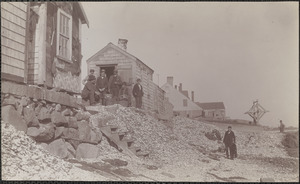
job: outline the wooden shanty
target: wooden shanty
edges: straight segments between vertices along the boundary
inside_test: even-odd
[[[35,2],[1,2],[1,28],[2,32],[1,37],[2,57],[1,68],[1,79],[28,84],[41,85],[52,88],[57,88],[72,93],[79,93],[81,88],[80,84],[81,78],[81,61],[82,57],[81,50],[81,24],[88,24],[88,20],[82,7],[79,2]]]
[[[99,76],[100,70],[104,69],[108,78],[112,75],[114,70],[117,69],[122,81],[127,83],[132,88],[137,79],[141,79],[142,84],[144,93],[143,100],[143,108],[146,110],[150,110],[161,113],[168,112],[172,112],[172,106],[165,97],[165,92],[158,86],[153,82],[153,76],[154,70],[152,69],[138,58],[127,52],[127,39],[119,39],[118,46],[112,43],[109,43],[102,49],[88,59],[87,60],[87,64],[88,72],[90,69],[94,69],[97,76]],[[135,106],[135,101],[132,96],[132,105]]]

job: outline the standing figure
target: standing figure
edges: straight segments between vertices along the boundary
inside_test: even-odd
[[[88,81],[85,85],[81,95],[82,99],[87,100],[89,100],[90,104],[90,105],[94,105],[96,101],[95,90],[96,92],[96,79],[94,75],[90,75],[88,79]]]
[[[283,120],[280,120],[280,124],[279,129],[282,134],[284,131],[285,126],[282,121]]]
[[[141,84],[141,79],[137,79],[137,83],[134,85],[133,89],[132,93],[133,91],[133,96],[135,97],[136,103],[136,108],[141,108],[142,106],[142,98],[144,94],[143,92],[143,88]]]
[[[119,94],[119,90],[122,83],[120,76],[118,76],[118,74],[117,70],[114,70],[113,74],[114,75],[110,76],[108,84],[108,92],[112,94],[112,98],[113,100],[117,100],[118,101]]]
[[[103,68],[100,73],[100,75],[97,79],[96,84],[97,93],[99,94],[99,100],[102,105],[106,105],[106,102],[104,96],[106,93],[108,85],[108,80],[106,76],[105,71]]]
[[[224,136],[223,143],[225,144],[226,156],[228,159],[229,157],[228,152],[228,148],[230,151],[230,159],[233,159],[234,157],[234,153],[233,146],[235,143],[235,135],[233,131],[232,132],[232,127],[230,126],[228,126],[228,130],[226,131]]]
[[[96,79],[96,76],[94,74],[94,69],[91,69],[89,75],[88,75],[83,79],[82,84],[85,85],[89,78],[90,75],[91,77],[91,75],[95,77]]]

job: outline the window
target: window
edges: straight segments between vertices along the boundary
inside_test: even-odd
[[[187,107],[187,102],[188,104],[187,99],[183,99],[183,106],[186,107]]]
[[[60,9],[58,9],[57,18],[57,56],[65,60],[70,61],[71,61],[72,49],[72,35],[72,17]]]

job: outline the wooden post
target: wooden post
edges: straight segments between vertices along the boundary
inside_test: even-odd
[[[29,54],[30,50],[28,49],[29,47],[29,34],[30,12],[30,2],[31,1],[27,2],[27,10],[26,25],[25,42],[25,53],[24,70],[24,83],[27,83],[28,73]]]

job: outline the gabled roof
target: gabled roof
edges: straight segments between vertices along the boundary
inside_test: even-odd
[[[216,109],[225,109],[224,103],[222,102],[214,102],[204,103],[196,102],[196,104],[205,110]]]
[[[75,4],[79,6],[78,7],[80,11],[80,15],[79,16],[81,20],[82,24],[87,24],[88,28],[89,26],[89,22],[86,15],[84,10],[80,2],[76,2]]]
[[[88,59],[87,58],[87,62],[89,62],[95,58],[95,57],[103,52],[109,47],[110,47],[120,52],[130,58],[134,60],[143,64],[144,65],[153,72],[155,71],[139,59],[126,51],[117,46],[110,42],[111,43],[109,43],[102,49]]]
[[[165,83],[161,88],[166,92],[166,96],[169,100],[169,101],[174,107],[173,111],[183,111],[198,110],[202,110],[202,108],[200,107],[194,102],[188,98],[188,97],[168,83]],[[188,106],[184,106],[183,104],[183,100],[185,100],[188,102]]]

